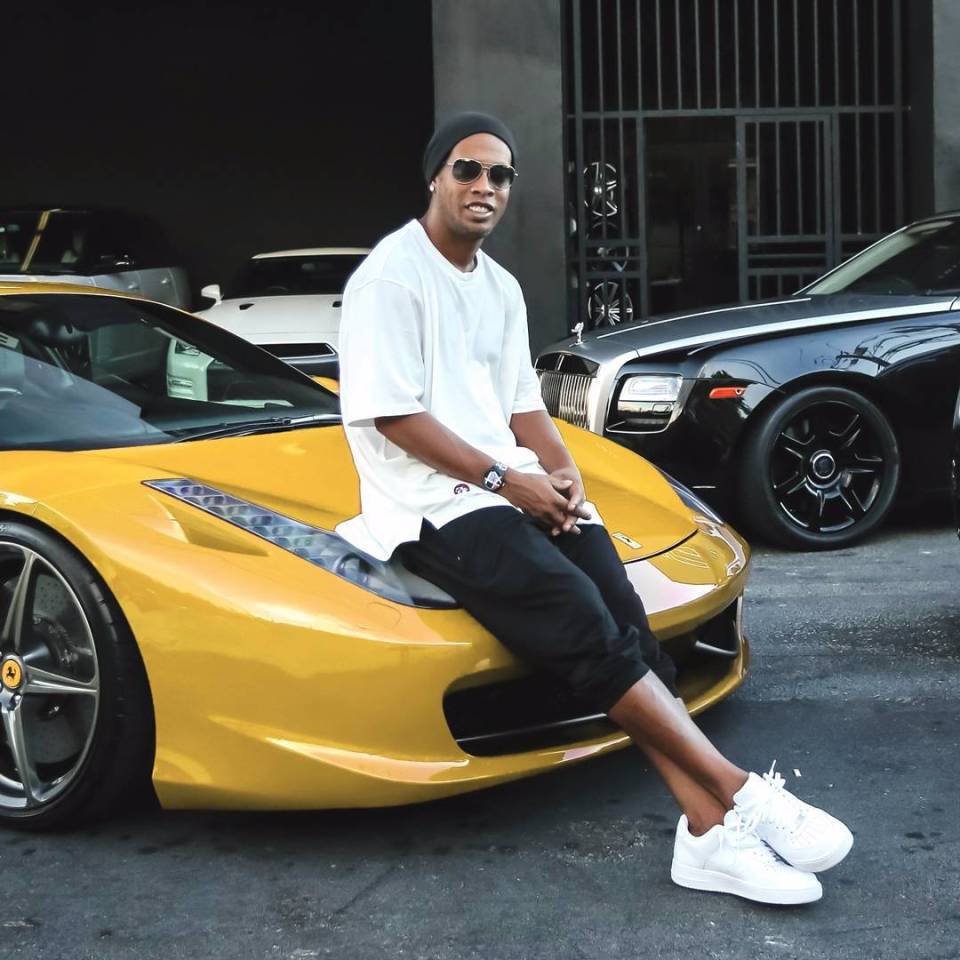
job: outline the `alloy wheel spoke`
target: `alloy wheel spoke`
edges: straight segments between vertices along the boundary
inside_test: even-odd
[[[839,498],[846,507],[848,512],[848,516],[853,520],[858,520],[864,516],[865,510],[853,490],[846,491],[841,489],[839,492]]]
[[[774,489],[776,493],[786,496],[789,496],[795,493],[805,485],[806,479],[802,472],[798,471],[779,483],[774,484]]]
[[[847,426],[836,435],[842,449],[851,449],[862,434],[861,417],[860,413],[854,413],[853,418]]]
[[[802,421],[804,429],[805,444],[810,450],[830,444],[824,442],[824,438],[829,436],[829,424],[825,421],[823,409],[815,408],[806,414]]]
[[[96,695],[97,691],[96,681],[84,681],[65,675],[55,673],[24,663],[25,680],[22,692],[26,694],[40,694],[51,695],[55,694],[74,695]]]
[[[40,786],[34,772],[31,767],[25,739],[21,713],[19,708],[13,705],[0,707],[4,729],[15,767],[21,779],[21,783],[28,806],[33,806],[38,802]]]
[[[782,432],[779,439],[781,449],[786,453],[801,460],[805,458],[810,445],[810,440],[801,440]]]
[[[815,530],[819,532],[822,528],[826,502],[826,496],[823,490],[817,490],[815,495],[816,503],[815,517],[811,521],[811,527]]]
[[[22,643],[27,601],[36,556],[31,552],[25,552],[25,561],[14,588],[6,618],[0,631],[0,649],[20,651]]]

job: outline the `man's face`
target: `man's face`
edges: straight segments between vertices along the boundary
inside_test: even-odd
[[[489,235],[504,213],[509,199],[510,190],[495,190],[490,184],[486,169],[473,183],[460,184],[452,177],[452,167],[444,165],[434,179],[435,187],[432,204],[441,215],[444,223],[451,233],[473,239],[482,239]],[[500,164],[511,164],[511,153],[506,144],[492,134],[480,133],[463,139],[455,146],[446,159],[448,163],[460,158],[475,159],[485,165]]]

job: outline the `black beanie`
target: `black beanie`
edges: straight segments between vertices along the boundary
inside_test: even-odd
[[[423,159],[423,170],[426,182],[430,183],[446,160],[452,149],[463,139],[477,133],[489,133],[503,141],[510,149],[512,166],[517,167],[517,152],[513,134],[501,121],[490,115],[478,112],[463,112],[455,115],[446,120],[437,127],[425,149]]]

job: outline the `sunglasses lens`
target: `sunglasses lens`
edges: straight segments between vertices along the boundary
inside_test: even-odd
[[[482,167],[479,161],[468,159],[457,159],[452,165],[452,174],[455,180],[461,183],[469,183],[477,179],[480,175],[482,171]]]
[[[496,189],[505,189],[511,186],[515,177],[515,172],[511,166],[497,164],[490,167],[489,174],[489,180],[492,186]]]

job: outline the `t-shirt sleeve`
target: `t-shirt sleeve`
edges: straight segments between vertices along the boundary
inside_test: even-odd
[[[424,374],[422,323],[423,312],[416,294],[403,285],[389,280],[375,279],[348,293],[344,299],[340,330],[340,394],[343,423],[355,427],[368,424],[378,417],[404,415],[423,412]]]
[[[546,409],[541,393],[539,381],[531,361],[526,310],[522,295],[520,295],[512,319],[511,329],[512,347],[520,358],[519,369],[511,415]]]

